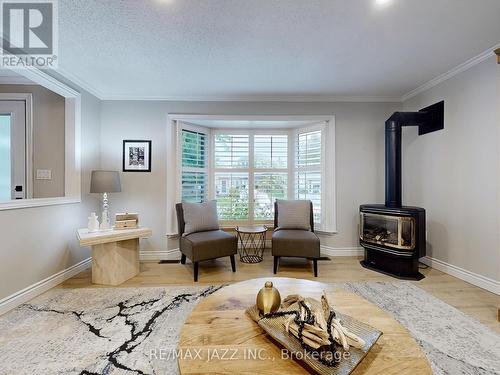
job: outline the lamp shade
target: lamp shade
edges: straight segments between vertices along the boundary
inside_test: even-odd
[[[91,182],[90,193],[106,193],[121,192],[121,186],[119,172],[117,171],[113,171],[95,170],[91,172]]]

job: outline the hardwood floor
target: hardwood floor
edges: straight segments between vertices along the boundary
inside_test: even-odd
[[[420,271],[427,277],[423,280],[414,283],[434,296],[451,305],[500,333],[500,325],[497,321],[497,310],[500,300],[499,296],[474,286],[454,277],[448,275],[429,267]],[[277,276],[298,278],[329,282],[396,280],[388,276],[362,268],[357,257],[335,257],[328,261],[318,261],[319,275],[317,279],[313,277],[312,262],[300,259],[282,258]],[[256,264],[243,264],[238,259],[236,263],[237,273],[231,272],[230,258],[210,261],[200,263],[198,285],[229,283],[260,277],[272,277],[272,256],[266,251],[263,262]],[[177,264],[160,264],[156,262],[141,262],[140,274],[124,283],[119,287],[131,287],[160,286],[169,284],[188,285],[193,284],[193,265],[188,261],[185,265]],[[91,283],[91,273],[90,268],[61,284],[60,288],[103,287]]]

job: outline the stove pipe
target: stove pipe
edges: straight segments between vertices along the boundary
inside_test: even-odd
[[[395,112],[385,123],[385,169],[386,173],[385,190],[385,207],[398,208],[402,206],[402,175],[401,171],[402,157],[402,126],[419,126],[419,135],[426,134],[444,128],[444,100],[431,106],[425,108],[417,112]]]

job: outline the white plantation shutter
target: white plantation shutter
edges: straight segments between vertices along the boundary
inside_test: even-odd
[[[182,171],[182,202],[186,202],[197,203],[203,202],[207,200],[207,174],[198,172],[190,172]]]
[[[287,199],[288,179],[288,173],[270,172],[264,172],[262,173],[256,172],[254,176],[254,216],[255,220],[273,220],[274,216],[274,203],[276,199]]]
[[[215,168],[248,168],[249,164],[249,135],[216,134],[214,144]]]
[[[181,138],[181,198],[183,202],[202,202],[207,200],[208,188],[208,136],[206,133],[199,132],[186,129],[182,129]]]
[[[296,165],[298,168],[307,167],[316,167],[321,166],[322,130],[317,130],[308,132],[298,133],[297,140]]]
[[[215,172],[215,197],[217,201],[217,206],[219,218],[221,220],[248,220],[249,216],[249,178],[248,173],[221,173]]]
[[[254,165],[253,194],[254,198],[253,205],[253,218],[257,221],[271,221],[274,217],[274,203],[276,199],[286,199],[288,196],[288,180],[289,176],[288,165],[288,134],[259,134],[257,131],[253,139],[253,153]]]
[[[313,204],[314,222],[321,224],[321,205],[322,197],[321,182],[321,172],[313,171],[299,171],[295,173],[295,177],[296,199],[303,200],[311,200]]]
[[[323,155],[323,129],[319,129],[301,130],[297,131],[295,142],[295,169],[294,180],[295,199],[307,200],[311,200],[313,204],[314,221],[318,224],[319,230],[323,225],[322,215],[323,181],[322,177],[324,164]]]
[[[254,168],[287,168],[288,160],[288,135],[257,135],[254,136]]]
[[[225,221],[249,221],[249,180],[250,140],[250,136],[246,134],[216,133],[214,137],[214,178],[215,198],[217,201],[219,219]]]

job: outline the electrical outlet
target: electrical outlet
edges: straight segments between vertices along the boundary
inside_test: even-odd
[[[37,169],[36,172],[36,179],[39,180],[51,180],[51,170],[47,170]]]

